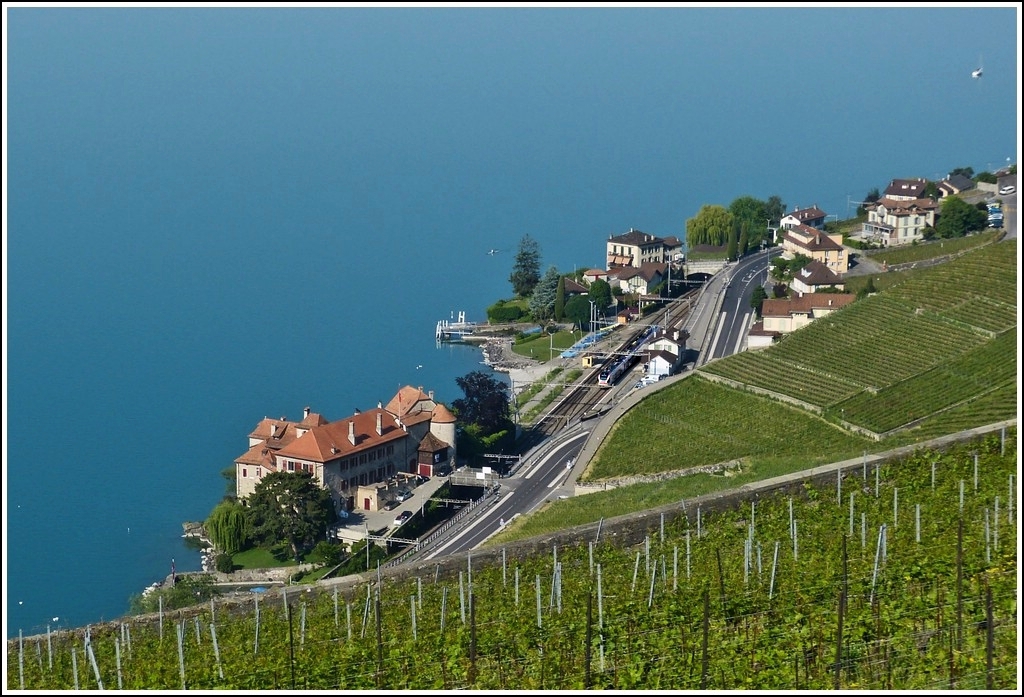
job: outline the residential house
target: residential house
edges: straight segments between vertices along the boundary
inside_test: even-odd
[[[826,288],[843,290],[844,286],[843,279],[835,272],[820,261],[812,260],[795,274],[790,285],[791,289],[800,293],[813,293]]]
[[[583,273],[583,281],[588,285],[592,283],[596,280],[603,280],[607,281],[608,272],[602,269],[589,269]]]
[[[606,247],[607,253],[607,266],[609,270],[624,267],[640,268],[644,263],[653,262],[663,263],[672,261],[682,251],[682,242],[674,237],[660,238],[631,228],[629,232],[616,236],[609,236]]]
[[[608,281],[613,288],[617,287],[621,289],[623,293],[647,295],[651,293],[653,289],[666,279],[668,271],[668,264],[656,262],[646,262],[639,267],[628,266],[609,270]]]
[[[913,179],[893,179],[883,193],[881,198],[886,198],[899,201],[912,201],[922,197],[925,188],[928,182],[923,178],[915,178]]]
[[[887,247],[897,245],[908,244],[916,240],[923,239],[925,229],[934,227],[938,205],[932,198],[918,198],[914,199],[883,197],[873,204],[867,205],[868,219],[862,226],[861,238]]]
[[[783,253],[786,258],[792,258],[798,254],[806,256],[813,260],[817,260],[837,274],[845,274],[848,269],[849,259],[842,242],[842,235],[838,233],[828,234],[818,229],[801,224],[782,232],[782,243]]]
[[[671,375],[678,371],[681,366],[686,348],[686,341],[690,336],[685,330],[674,328],[660,330],[647,344],[645,348],[646,356],[646,375],[659,377]]]
[[[565,277],[563,285],[564,295],[566,301],[575,296],[586,295],[588,294],[588,288],[582,285],[571,278]]]
[[[961,174],[956,174],[948,177],[937,184],[937,188],[941,199],[948,196],[958,194],[976,188],[976,183],[971,179]]]
[[[782,334],[792,332],[853,302],[856,296],[852,294],[808,293],[793,298],[765,299],[762,305],[762,326],[760,332],[775,332]]]
[[[792,229],[798,226],[803,225],[818,229],[823,229],[827,215],[815,205],[809,208],[801,209],[798,207],[781,219],[780,226],[783,229]]]
[[[455,461],[455,419],[449,409],[418,388],[407,386],[400,389],[388,404],[365,412],[357,410],[351,417],[331,422],[307,409],[302,422],[262,420],[251,434],[249,450],[236,460],[236,497],[243,499],[252,493],[260,480],[272,471],[308,471],[330,491],[337,510],[351,510],[355,505],[365,510],[377,510],[386,502],[379,493],[387,488],[383,482],[401,472],[431,476],[439,466],[452,467]]]

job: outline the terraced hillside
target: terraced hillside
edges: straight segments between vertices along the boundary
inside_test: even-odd
[[[922,419],[956,409],[965,416],[957,422],[976,426],[967,405],[977,401],[977,413],[991,419],[994,404],[999,418],[1012,418],[1016,413],[1003,411],[1016,393],[1017,267],[1017,242],[1010,240],[984,246],[947,263],[921,271],[899,285],[855,303],[788,336],[764,351],[740,353],[705,366],[700,372],[797,400],[818,413],[882,435],[919,425]]]

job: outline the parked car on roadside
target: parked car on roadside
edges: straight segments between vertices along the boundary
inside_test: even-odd
[[[398,502],[404,502],[408,500],[412,497],[412,493],[407,490],[400,490],[396,497]]]
[[[411,518],[412,514],[410,511],[403,511],[395,518],[394,523],[395,527],[400,526],[406,522]]]
[[[1011,185],[1007,185],[999,189],[999,195],[1012,195],[1015,191],[1015,186]]]

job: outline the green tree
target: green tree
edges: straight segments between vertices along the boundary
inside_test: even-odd
[[[781,198],[776,195],[771,195],[765,203],[765,214],[767,226],[777,226],[785,215],[786,211],[785,205]]]
[[[524,298],[529,297],[540,280],[540,249],[538,243],[527,233],[520,241],[513,267],[509,280],[516,296]]]
[[[763,286],[758,285],[753,289],[750,304],[759,318],[762,316],[762,311],[763,301],[768,298],[767,293]]]
[[[879,200],[881,196],[877,187],[868,191],[864,198],[863,202],[860,204],[856,210],[857,217],[865,216],[867,213],[865,205],[869,204],[873,204]]]
[[[738,242],[738,255],[743,256],[746,252],[748,248],[749,232],[751,225],[749,220],[742,220],[740,228],[740,234]]]
[[[223,500],[211,512],[204,524],[205,529],[210,540],[220,551],[228,555],[232,555],[244,549],[248,536],[245,508],[235,500]]]
[[[934,200],[939,200],[939,193],[937,183],[933,181],[927,181],[921,195],[924,198],[930,198]]]
[[[747,249],[742,242],[744,227],[746,230],[748,247],[759,247],[767,231],[769,217],[765,202],[750,196],[744,196],[734,200],[729,207],[729,212],[733,217],[734,224],[739,232],[740,239],[739,256],[743,255]]]
[[[726,256],[729,261],[735,261],[737,257],[738,248],[737,233],[735,229],[732,229],[729,234],[727,246]]]
[[[552,265],[536,285],[530,298],[529,308],[534,319],[539,322],[551,318],[553,314],[560,277],[558,270]]]
[[[592,282],[588,290],[589,299],[593,301],[598,316],[603,316],[608,308],[612,303],[612,290],[610,284],[606,281],[602,279],[598,279]]]
[[[563,319],[570,321],[576,326],[585,331],[589,330],[590,313],[591,307],[589,297],[581,295],[571,297],[564,307]]]
[[[971,232],[985,229],[987,225],[987,215],[973,206],[964,201],[959,196],[948,196],[943,201],[940,215],[935,227],[938,236],[944,238],[961,237]]]
[[[998,180],[994,173],[988,172],[980,172],[974,178],[976,182],[981,183],[996,184]]]
[[[961,175],[973,180],[974,175],[974,171],[972,167],[962,167],[951,170],[948,176]]]
[[[690,248],[700,245],[722,246],[726,244],[732,229],[732,215],[723,207],[719,205],[704,205],[695,217],[688,219],[686,223],[687,242]]]
[[[560,277],[558,281],[554,307],[554,317],[556,321],[562,321],[564,317],[566,300],[565,299],[565,277]]]
[[[511,423],[509,412],[509,387],[504,383],[480,371],[475,371],[456,379],[456,383],[465,396],[452,402],[452,407],[462,422],[479,426],[484,436],[503,430]]]
[[[268,473],[257,485],[253,493],[246,499],[248,520],[254,538],[262,544],[287,543],[296,561],[318,541],[323,538],[329,525],[336,521],[336,515],[330,493],[318,484],[310,472],[279,472]]]
[[[157,612],[162,606],[164,612],[203,603],[216,595],[216,590],[213,584],[213,578],[208,574],[188,574],[179,576],[174,583],[164,585],[150,593],[132,595],[129,600],[129,614],[144,614]]]

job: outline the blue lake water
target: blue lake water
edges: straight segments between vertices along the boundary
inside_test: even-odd
[[[305,9],[307,10],[5,8],[8,69],[5,228],[4,620],[7,636],[119,617],[131,596],[170,571],[198,569],[200,557],[182,544],[181,522],[203,519],[226,491],[220,472],[246,450],[248,433],[263,416],[299,418],[305,405],[333,420],[390,399],[400,385],[422,386],[447,404],[461,396],[454,379],[483,367],[478,349],[434,344],[434,324],[462,310],[478,321],[492,301],[512,295],[508,279],[518,242],[528,233],[540,244],[543,268],[604,267],[605,239],[633,227],[660,236],[685,236],[685,222],[705,204],[727,205],[738,196],[781,196],[787,207],[816,205],[844,219],[867,192],[900,177],[940,177],[954,167],[993,169],[1018,158],[1019,8],[957,9]],[[983,80],[969,78],[983,60]]]

